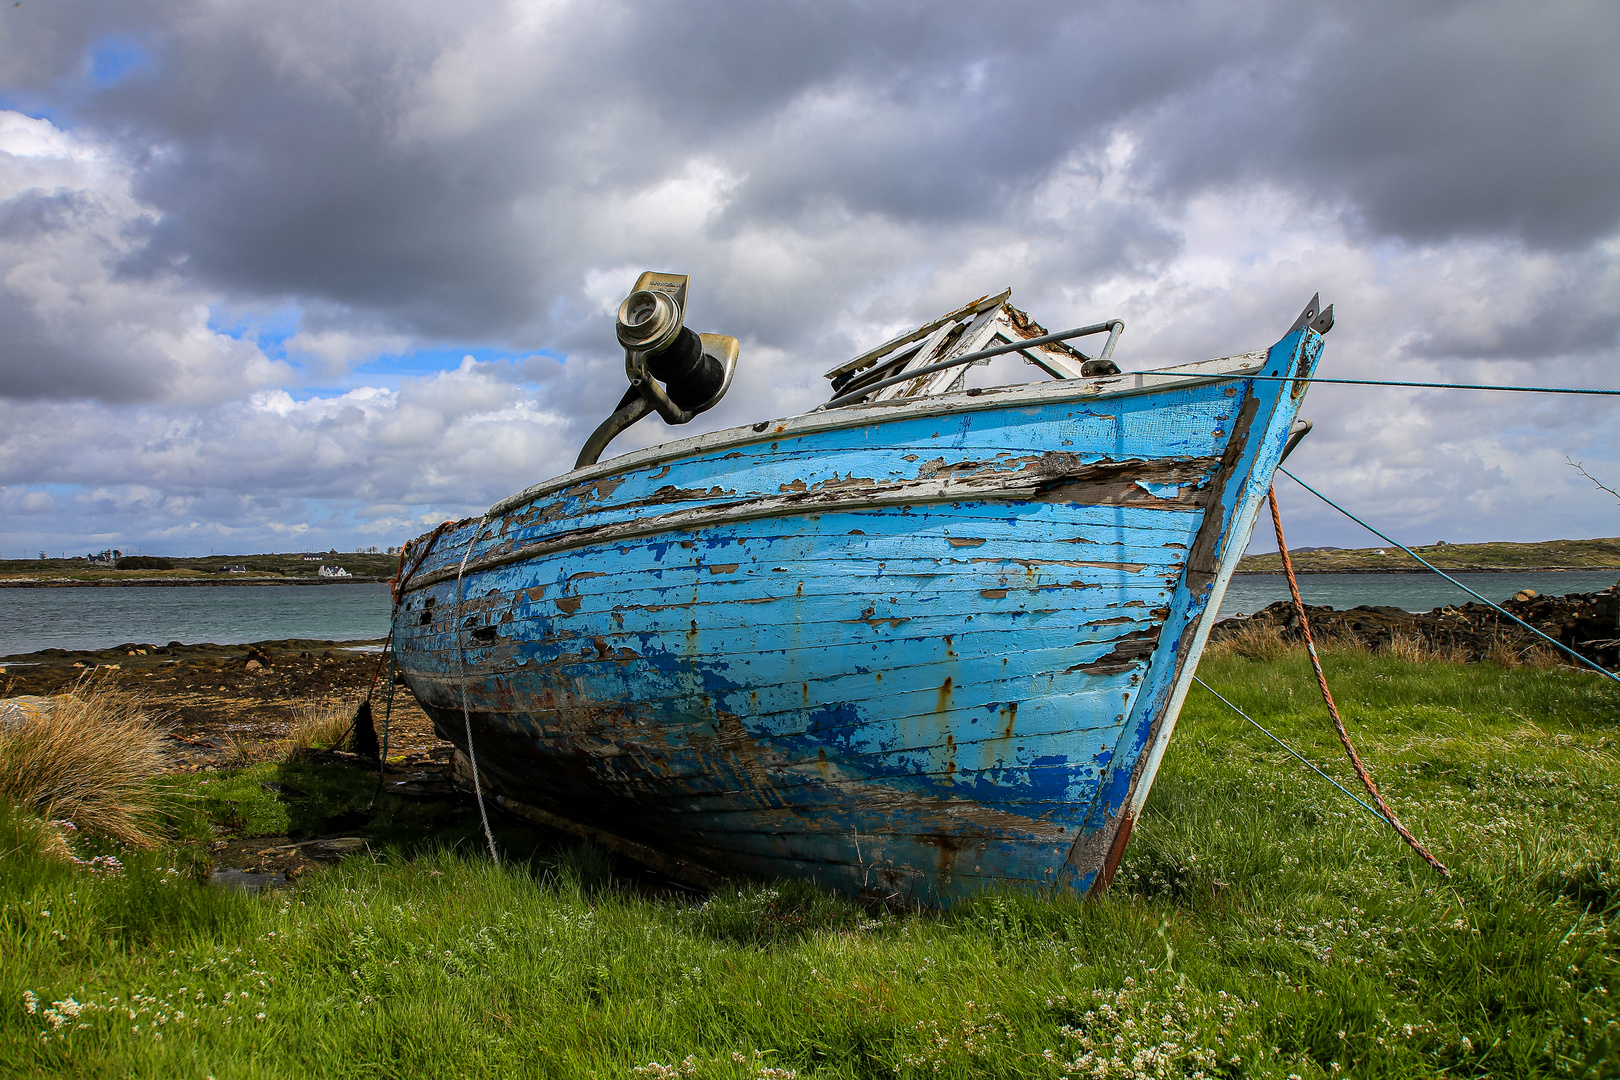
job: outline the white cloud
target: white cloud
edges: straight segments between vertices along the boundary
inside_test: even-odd
[[[415,344],[410,337],[402,334],[383,334],[344,329],[302,330],[285,339],[283,346],[289,357],[314,359],[320,374],[329,377],[344,375],[355,364],[381,357],[396,356],[406,352]]]
[[[218,401],[285,378],[289,372],[253,345],[209,328],[208,296],[167,276],[132,273],[123,263],[141,251],[142,238],[157,220],[132,194],[130,170],[110,147],[14,112],[0,112],[0,326],[7,343],[0,355],[0,378],[9,397],[184,401],[196,404]]]

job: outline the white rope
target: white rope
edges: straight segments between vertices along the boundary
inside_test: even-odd
[[[500,861],[492,834],[481,789],[481,783],[473,740],[466,690],[466,666],[461,634],[462,610],[462,588],[464,571],[473,548],[487,519],[482,517],[473,529],[456,577],[456,623],[454,628],[459,674],[460,699],[464,722],[466,742],[484,834],[492,860],[498,865]]]

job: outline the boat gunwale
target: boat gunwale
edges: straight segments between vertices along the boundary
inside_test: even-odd
[[[976,484],[954,477],[896,482],[889,491],[862,488],[834,493],[767,495],[735,503],[685,508],[659,515],[581,527],[505,551],[483,555],[462,564],[452,563],[415,577],[399,591],[401,597],[456,577],[583,547],[627,541],[665,533],[686,531],[739,522],[861,508],[916,506],[967,501],[1004,501],[1036,498],[1050,483],[1067,478],[1063,474],[1035,475],[1013,473],[1001,484]],[[1218,459],[1180,457],[1168,460],[1213,468]],[[1108,463],[1119,468],[1142,463],[1136,459]],[[1188,507],[1172,506],[1164,509],[1184,512]]]
[[[482,516],[484,521],[567,487],[708,450],[719,450],[888,421],[951,413],[970,412],[1052,401],[1124,398],[1174,387],[1191,386],[1253,374],[1264,366],[1269,350],[1258,350],[1185,364],[1092,379],[1055,380],[849,405],[833,410],[820,409],[786,418],[733,427],[647,447],[548,479],[496,502]],[[901,410],[903,415],[874,417],[871,413]]]

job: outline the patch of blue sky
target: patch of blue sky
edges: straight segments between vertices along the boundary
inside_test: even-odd
[[[296,400],[337,395],[360,386],[376,386],[396,390],[403,379],[425,377],[458,369],[468,356],[479,364],[496,363],[514,364],[535,356],[564,360],[564,354],[551,350],[520,351],[481,344],[444,345],[410,349],[397,353],[383,352],[352,364],[340,375],[295,350],[289,351],[287,342],[301,331],[305,311],[294,303],[273,308],[240,310],[211,307],[207,324],[210,330],[235,339],[252,342],[271,359],[285,362],[300,374],[300,383],[284,388]]]
[[[471,357],[476,363],[516,362],[531,356],[544,356],[562,359],[561,355],[548,349],[520,353],[513,350],[482,346],[447,346],[437,348],[417,349],[403,354],[380,356],[361,363],[354,368],[355,373],[365,375],[420,376],[458,369],[466,357]]]
[[[69,128],[71,119],[68,110],[58,105],[51,104],[42,96],[32,93],[14,93],[0,92],[0,110],[15,112],[37,120],[45,120],[60,130]]]
[[[70,495],[85,491],[94,490],[98,485],[85,485],[70,483],[48,482],[8,485],[8,490],[19,491],[45,492],[54,496],[61,495]]]
[[[87,65],[89,78],[98,88],[107,88],[122,82],[134,72],[152,68],[151,57],[146,48],[134,39],[122,36],[110,36],[99,40],[90,50]]]
[[[340,378],[308,383],[287,391],[297,400],[340,394],[360,386],[372,386],[395,391],[405,379],[423,378],[458,369],[469,356],[478,364],[500,364],[513,365],[530,356],[550,356],[559,358],[558,354],[545,350],[521,353],[487,346],[458,346],[408,350],[399,354],[382,354],[354,365]]]
[[[246,312],[233,312],[210,307],[207,325],[211,331],[236,339],[254,342],[268,356],[274,359],[285,359],[285,341],[299,331],[302,318],[302,310],[294,305],[285,305],[268,310],[253,310]]]
[[[486,346],[440,346],[442,347],[414,349],[400,354],[383,354],[357,364],[353,369],[356,374],[374,379],[380,376],[394,378],[430,375],[440,372],[454,370],[461,366],[464,357],[471,356],[477,363],[486,363],[510,358],[510,352]]]
[[[287,392],[297,401],[340,395],[357,387],[368,386],[396,390],[403,379],[428,376],[458,368],[464,356],[472,355],[479,363],[506,359],[507,354],[495,349],[462,347],[408,351],[400,354],[381,354],[353,365],[339,376],[317,364],[305,361],[296,355],[272,354],[285,360],[307,378],[296,387],[286,387]]]
[[[0,91],[0,108],[47,121],[64,131],[73,125],[75,107],[88,94],[114,87],[137,75],[151,76],[155,68],[151,52],[136,39],[121,34],[100,38],[87,50],[81,63],[73,74],[60,81],[47,93]]]

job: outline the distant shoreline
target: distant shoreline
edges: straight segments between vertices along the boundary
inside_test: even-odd
[[[1307,548],[1291,552],[1295,573],[1427,573],[1418,560],[1427,562],[1444,572],[1515,573],[1536,573],[1584,571],[1620,574],[1620,537],[1576,540],[1554,540],[1534,542],[1435,543],[1405,550],[1417,558],[1410,562],[1397,553],[1397,545],[1351,549],[1335,548]],[[1237,568],[1237,574],[1282,573],[1281,562],[1276,552],[1243,555]]]
[[[97,581],[91,580],[0,580],[0,588],[73,588],[80,587],[95,588],[176,586],[180,587],[277,586],[313,586],[367,584],[382,584],[388,581],[384,578],[354,575],[337,578],[307,578],[239,577],[225,580],[147,578]]]
[[[1492,573],[1497,574],[1558,573],[1613,573],[1620,577],[1620,567],[1582,567],[1555,566],[1545,567],[1439,567],[1446,574]],[[1432,574],[1432,570],[1421,566],[1415,567],[1317,569],[1294,568],[1295,575],[1358,575],[1381,574]],[[1284,576],[1284,571],[1277,569],[1249,570],[1239,569],[1234,571],[1235,576]]]

